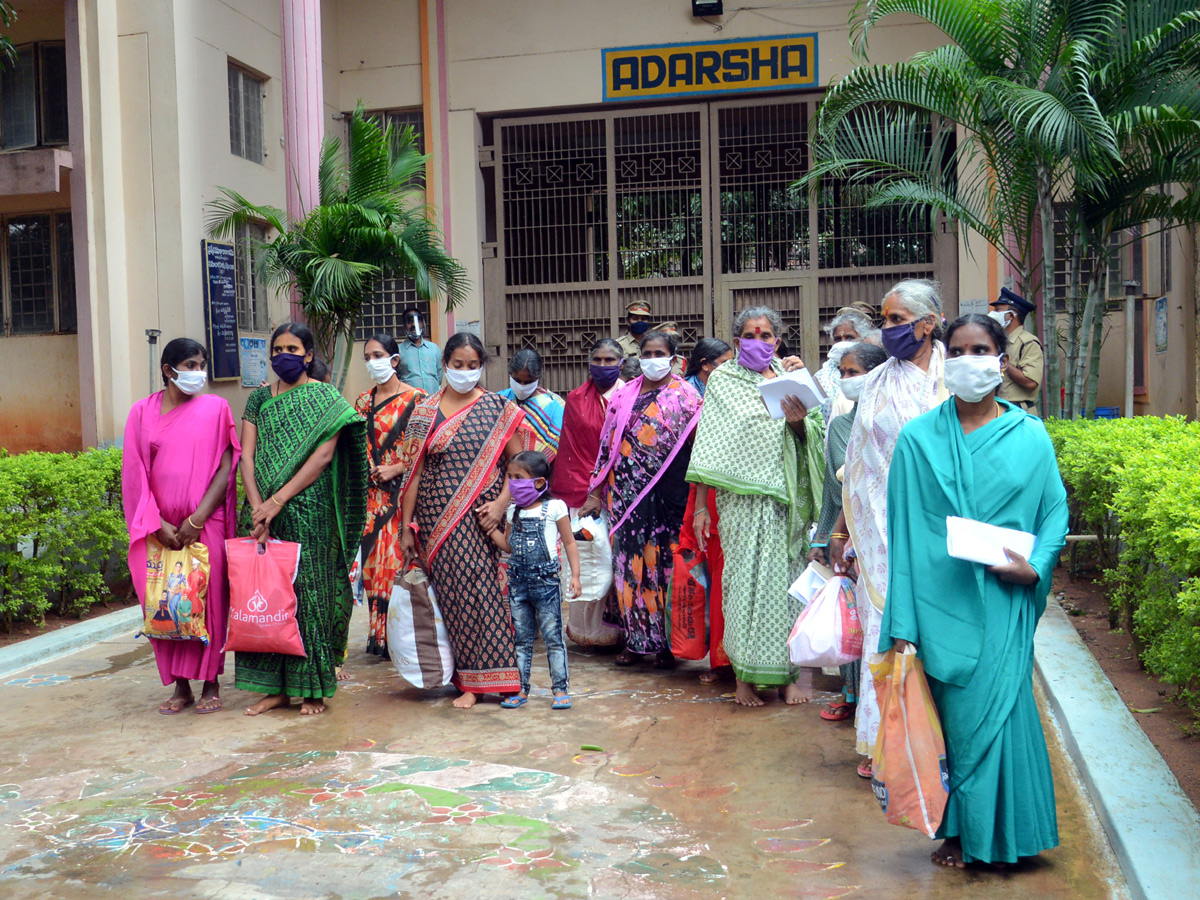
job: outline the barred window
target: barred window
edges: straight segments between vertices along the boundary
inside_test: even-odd
[[[228,66],[228,85],[231,153],[261,165],[264,160],[263,135],[263,100],[265,80],[230,62]]]
[[[255,266],[254,255],[255,248],[265,242],[267,237],[266,227],[257,223],[247,223],[235,227],[235,284],[238,326],[241,331],[258,332],[269,331],[268,291]]]
[[[5,333],[11,335],[74,332],[76,328],[74,264],[70,213],[64,212],[5,217],[3,221],[5,239],[2,246],[3,266],[7,274],[7,288],[4,293]]]

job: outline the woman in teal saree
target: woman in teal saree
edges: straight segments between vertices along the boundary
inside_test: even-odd
[[[948,329],[945,385],[956,396],[907,424],[900,433],[888,480],[889,580],[879,650],[914,644],[925,668],[946,739],[949,795],[939,837],[945,841],[931,856],[936,864],[960,867],[973,862],[1008,864],[1058,845],[1054,790],[1048,755],[1032,685],[1034,631],[1045,606],[1052,572],[1065,541],[1068,518],[1066,498],[1051,442],[1041,421],[994,395],[1001,378],[1006,342],[1003,330],[988,317],[973,315],[956,320]],[[1036,544],[1029,560],[1007,549],[1008,563],[990,567],[948,556],[946,517],[963,517],[1036,534]]]
[[[309,378],[314,346],[311,332],[304,325],[282,324],[271,338],[272,367],[279,379],[274,386],[258,388],[249,396],[243,416],[241,472],[255,538],[264,543],[270,536],[302,545],[296,579],[297,621],[307,656],[241,652],[235,654],[236,687],[268,695],[245,711],[252,716],[289,703],[289,697],[302,697],[301,714],[311,715],[325,712],[325,699],[336,693],[338,668],[343,661],[353,603],[347,574],[365,524],[368,462],[364,420],[333,386]]]

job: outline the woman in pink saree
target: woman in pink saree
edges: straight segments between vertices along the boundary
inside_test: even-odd
[[[206,383],[207,350],[195,341],[181,337],[166,344],[160,361],[165,389],[133,405],[126,424],[123,461],[123,507],[130,534],[129,567],[138,598],[145,604],[147,540],[152,537],[165,547],[176,549],[198,542],[208,547],[210,568],[205,616],[210,641],[151,639],[162,683],[175,685],[174,694],[159,706],[160,714],[174,715],[196,703],[190,681],[204,682],[197,713],[212,713],[222,709],[218,679],[224,668],[224,648],[228,610],[225,540],[234,536],[236,494],[235,473],[240,450],[232,412],[224,398],[199,393]]]

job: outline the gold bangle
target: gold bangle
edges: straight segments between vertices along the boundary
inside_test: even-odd
[[[192,521],[192,517],[189,515],[187,518],[188,523],[195,529],[198,531],[202,530],[202,526],[198,525]]]
[[[279,503],[279,502],[275,497],[273,494],[270,498],[276,505],[282,508],[283,504]]]
[[[841,533],[831,533],[830,537],[833,538],[844,539],[848,539],[851,537],[847,534]]]

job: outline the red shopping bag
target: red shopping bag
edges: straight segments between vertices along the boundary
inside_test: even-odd
[[[945,744],[939,717],[922,666],[913,648],[909,647],[902,655],[893,649],[870,663],[880,709],[880,726],[872,760],[872,787],[889,823],[916,829],[934,838],[942,820],[949,791]]]
[[[298,543],[270,540],[262,546],[253,537],[226,540],[227,561],[230,590],[229,630],[225,650],[275,653],[305,657],[306,653],[296,619],[297,599],[294,587],[301,549]]]
[[[708,654],[707,603],[706,591],[707,577],[707,568],[703,557],[676,544],[673,548],[673,567],[666,620],[667,637],[669,641],[671,653],[678,658],[688,660],[701,660]]]

